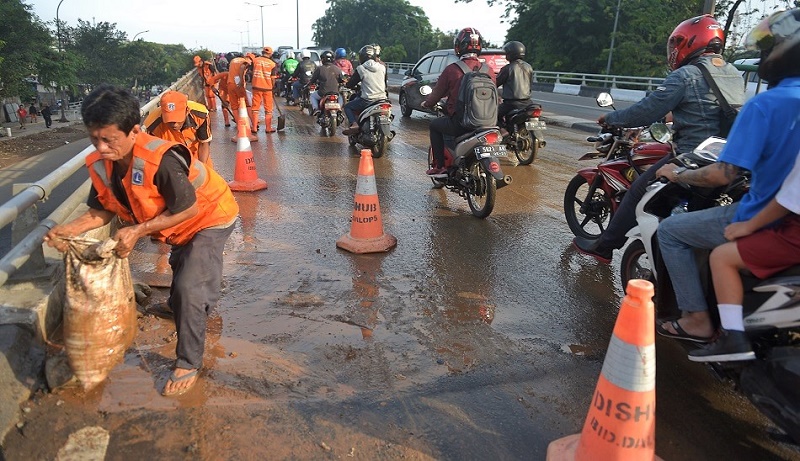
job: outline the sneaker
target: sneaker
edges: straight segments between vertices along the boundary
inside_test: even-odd
[[[592,240],[580,237],[575,237],[572,242],[574,248],[581,253],[595,258],[598,262],[609,265],[613,257],[613,249],[608,249],[599,245],[599,239],[595,240]]]
[[[703,348],[690,351],[688,357],[690,361],[699,362],[713,362],[736,361],[754,360],[756,357],[746,333],[742,331],[730,331],[721,329],[718,339],[714,342]]]
[[[357,134],[360,130],[358,126],[352,126],[352,125],[348,128],[343,130],[342,133],[345,135],[352,135]]]
[[[427,175],[434,178],[445,178],[448,176],[447,173],[447,169],[442,167],[441,168],[433,167],[426,171],[426,175]]]

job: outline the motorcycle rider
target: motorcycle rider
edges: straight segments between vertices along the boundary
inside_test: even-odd
[[[281,65],[281,78],[283,82],[283,87],[287,96],[291,90],[289,83],[289,79],[293,74],[296,69],[299,62],[295,59],[292,53],[289,53],[287,58],[283,62]],[[293,105],[297,102],[293,99],[289,101],[289,105]]]
[[[744,105],[733,126],[727,141],[716,163],[694,170],[684,170],[671,164],[661,167],[655,174],[674,182],[703,187],[717,187],[730,184],[742,170],[750,170],[750,187],[740,201],[731,205],[678,214],[667,218],[660,223],[657,234],[662,257],[668,271],[682,315],[680,319],[659,324],[656,331],[664,336],[697,342],[708,342],[713,338],[714,330],[695,258],[695,249],[710,250],[726,242],[724,232],[726,225],[749,220],[772,200],[794,164],[800,149],[800,7],[774,14],[762,21],[748,36],[747,45],[762,50],[757,74],[769,83],[769,90],[755,95]],[[742,339],[744,332],[730,329],[735,317],[741,317],[741,306],[719,310],[726,328],[715,347],[714,354],[746,351],[749,346]]]
[[[353,66],[351,62],[346,57],[347,53],[345,48],[337,48],[335,51],[335,59],[334,61],[335,65],[341,69],[343,73],[349,77],[353,74]]]
[[[386,67],[376,59],[375,45],[365,45],[359,51],[359,58],[360,64],[356,69],[353,75],[346,83],[346,87],[353,89],[360,84],[361,88],[360,93],[344,106],[344,111],[350,124],[349,128],[343,130],[343,134],[350,135],[358,133],[360,129],[356,119],[356,115],[375,102],[386,99],[387,95],[387,78]]]
[[[300,89],[307,86],[317,66],[311,59],[311,52],[305,49],[301,51],[301,59],[292,75],[294,77],[299,79],[292,84],[292,89],[293,99],[295,103],[300,99]]]
[[[598,118],[597,123],[604,126],[635,127],[649,125],[662,119],[671,111],[677,152],[681,153],[690,152],[708,137],[718,135],[722,113],[718,101],[697,65],[703,65],[710,73],[728,103],[735,108],[744,102],[744,91],[741,74],[734,66],[725,62],[720,54],[725,39],[723,29],[711,15],[704,15],[682,21],[673,31],[668,40],[667,48],[670,73],[659,87],[642,100],[626,109],[611,112]],[[635,209],[647,186],[655,177],[654,172],[673,158],[667,155],[633,182],[613,216],[606,230],[595,240],[579,237],[573,238],[573,245],[578,251],[593,257],[601,263],[610,263],[614,250],[622,247],[627,240],[626,234],[635,224]]]
[[[497,76],[497,85],[502,88],[501,96],[503,101],[498,107],[498,124],[502,136],[507,137],[508,133],[503,126],[504,116],[515,109],[523,109],[532,104],[531,95],[531,85],[533,73],[533,69],[524,59],[526,52],[525,46],[520,41],[510,41],[502,47],[506,53],[506,57],[509,63],[501,69]]]
[[[795,165],[773,200],[752,218],[746,221],[732,223],[726,227],[724,237],[730,241],[715,248],[710,255],[710,264],[715,292],[722,325],[720,336],[710,347],[689,351],[689,359],[693,361],[728,361],[751,360],[756,358],[747,336],[743,334],[744,326],[742,313],[744,293],[740,270],[747,269],[758,278],[765,279],[800,263],[800,162],[795,161]],[[779,220],[779,224],[771,228],[770,224]],[[739,342],[734,346],[730,345],[734,341]]]
[[[460,85],[464,73],[457,63],[451,63],[444,69],[432,91],[421,104],[424,108],[432,106],[442,98],[447,97],[447,102],[445,106],[446,117],[439,117],[431,121],[429,127],[430,142],[434,158],[434,166],[426,171],[427,175],[436,178],[447,177],[447,171],[444,165],[444,151],[445,145],[444,138],[445,134],[456,137],[471,131],[462,127],[454,118]],[[482,37],[477,29],[469,27],[461,30],[454,38],[454,50],[459,59],[471,68],[476,69],[482,65],[478,58],[482,48]],[[495,74],[490,73],[492,80],[496,82]]]
[[[340,68],[333,63],[334,55],[331,51],[327,50],[320,55],[322,65],[316,68],[308,84],[317,83],[317,90],[310,94],[311,104],[314,111],[312,115],[317,116],[320,112],[320,102],[323,96],[327,94],[334,93],[338,94],[340,84],[343,80],[343,74]],[[339,101],[341,105],[341,99],[339,96]]]

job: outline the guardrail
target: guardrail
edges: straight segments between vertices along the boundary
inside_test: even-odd
[[[34,205],[40,201],[46,199],[55,188],[84,166],[84,158],[93,151],[94,147],[88,147],[66,162],[44,178],[32,184],[14,185],[15,191],[20,190],[13,198],[0,206],[0,229],[13,223],[12,238],[12,248],[0,261],[0,286],[4,285],[12,275],[28,263],[25,273],[35,276],[45,270],[42,246],[43,238],[49,230],[66,219],[87,198],[90,182],[88,180],[43,221],[39,222]],[[202,90],[199,74],[193,69],[167,88],[165,92],[171,90],[182,91],[195,100],[202,97]],[[143,118],[158,105],[159,94],[141,108]]]

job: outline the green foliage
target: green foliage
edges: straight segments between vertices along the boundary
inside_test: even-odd
[[[45,52],[50,48],[52,41],[46,27],[31,12],[31,7],[18,0],[2,0],[0,4],[0,49],[2,53],[0,69],[0,97],[17,96],[29,97],[33,91],[32,85],[24,79],[37,74],[35,63],[40,60],[41,53]]]

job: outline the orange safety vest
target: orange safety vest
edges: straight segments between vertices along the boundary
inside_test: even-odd
[[[240,57],[235,57],[229,64],[229,68],[228,85],[235,85],[235,77],[240,76],[243,65],[245,68],[249,65],[247,59]],[[241,85],[244,86],[244,82],[241,82]]]
[[[147,118],[144,123],[146,132],[164,140],[176,142],[185,145],[191,151],[192,157],[197,159],[200,141],[202,140],[198,139],[197,129],[207,122],[208,116],[208,109],[202,104],[192,101],[188,101],[189,112],[188,113],[182,129],[179,131],[172,130],[162,121],[160,108],[155,109]],[[210,129],[205,140],[210,142],[211,136]]]
[[[212,63],[208,61],[203,61],[202,66],[198,67],[198,71],[203,79],[205,85],[211,85],[210,79],[214,76],[215,70]]]
[[[272,90],[273,88],[272,72],[276,65],[272,59],[263,56],[254,58],[252,81],[252,88],[260,90]]]
[[[163,155],[170,149],[180,145],[140,132],[136,137],[130,166],[122,182],[131,207],[131,210],[121,204],[114,194],[111,185],[114,162],[102,159],[99,152],[95,151],[86,157],[86,163],[92,183],[98,194],[98,199],[105,209],[118,215],[123,221],[131,223],[142,223],[152,219],[166,211],[165,200],[158,192],[154,179]],[[183,245],[189,242],[197,232],[207,228],[218,227],[225,227],[233,222],[238,215],[239,207],[225,180],[201,162],[192,159],[185,148],[175,149],[183,154],[182,160],[189,164],[188,178],[195,190],[199,214],[174,226],[151,234],[154,238],[171,245]]]

